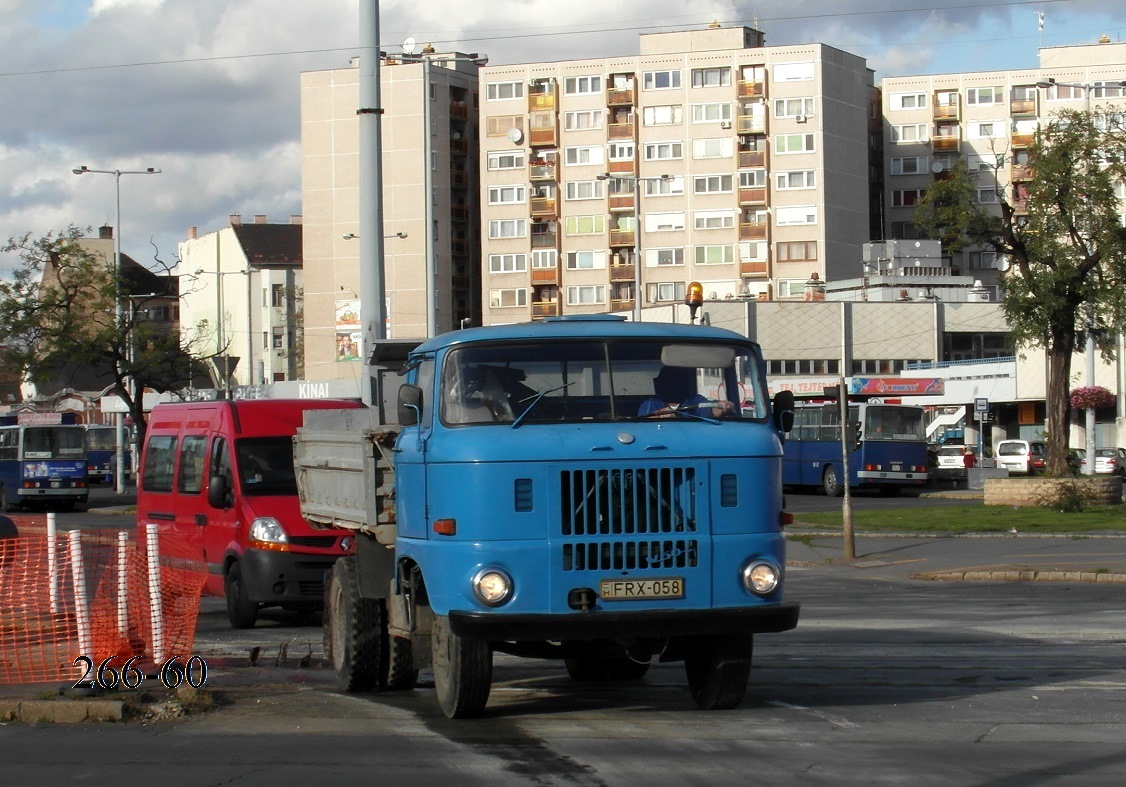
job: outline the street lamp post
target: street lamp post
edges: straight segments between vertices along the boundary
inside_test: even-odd
[[[641,289],[642,285],[641,232],[641,184],[645,181],[671,181],[672,176],[664,174],[658,176],[646,177],[609,173],[603,173],[596,177],[601,180],[608,180],[631,181],[634,195],[634,226],[633,249],[634,264],[633,279],[634,290],[633,319],[636,323],[641,321]]]
[[[123,175],[144,175],[161,174],[161,169],[151,167],[141,170],[110,170],[92,169],[84,165],[71,170],[75,175],[92,174],[114,175],[115,187],[114,267],[115,328],[120,334],[123,326],[123,313],[121,279],[122,275],[121,228],[121,199],[120,180]],[[119,411],[116,415],[116,452],[115,491],[119,494],[125,493],[124,413]],[[133,399],[137,396],[137,392],[130,390],[133,382],[131,376],[122,380]],[[120,378],[122,371],[119,360],[115,360],[115,371]]]

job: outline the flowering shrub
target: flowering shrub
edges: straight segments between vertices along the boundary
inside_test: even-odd
[[[1113,406],[1115,402],[1115,395],[1103,386],[1084,386],[1073,389],[1070,394],[1070,406],[1075,410],[1095,409]]]

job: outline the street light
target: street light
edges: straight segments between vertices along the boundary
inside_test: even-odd
[[[93,169],[83,165],[71,170],[75,175],[92,174],[100,174],[113,175],[115,183],[114,272],[115,327],[119,334],[122,330],[123,313],[121,283],[122,274],[120,177],[124,175],[144,175],[161,174],[161,169],[151,167],[141,170],[111,170]],[[125,493],[124,421],[124,413],[119,411],[116,415],[116,454],[115,491],[119,494]],[[136,398],[136,391],[132,391],[132,377],[122,380],[132,398]],[[119,359],[115,360],[115,371],[118,377],[123,377]]]
[[[641,182],[646,181],[666,182],[672,180],[672,176],[664,174],[658,176],[644,177],[633,175],[605,173],[595,176],[600,180],[609,180],[632,181],[634,196],[634,242],[633,246],[634,268],[634,299],[633,318],[635,322],[641,322],[641,307],[642,267],[640,238],[641,228]]]
[[[231,373],[225,326],[224,290],[222,277],[232,275],[241,275],[249,277],[251,271],[247,269],[232,271],[208,271],[201,268],[194,271],[193,275],[197,277],[201,275],[217,275],[217,351],[222,362],[220,369],[223,398],[227,398],[229,394],[229,384]],[[252,337],[248,335],[248,348],[252,342]]]

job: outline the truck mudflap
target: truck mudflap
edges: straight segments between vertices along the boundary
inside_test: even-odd
[[[642,637],[666,638],[671,637],[783,632],[796,627],[801,609],[798,601],[767,606],[712,609],[613,611],[588,611],[565,614],[510,614],[470,611],[450,611],[449,620],[453,632],[460,636],[496,641],[558,641],[584,639],[607,639],[619,641]]]

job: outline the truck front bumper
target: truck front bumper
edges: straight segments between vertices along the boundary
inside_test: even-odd
[[[451,628],[456,635],[492,641],[557,641],[606,639],[620,641],[637,638],[659,638],[737,634],[772,633],[786,631],[797,627],[801,604],[793,602],[757,607],[706,609],[616,611],[597,610],[562,614],[507,614],[495,612],[450,611],[449,616]]]

